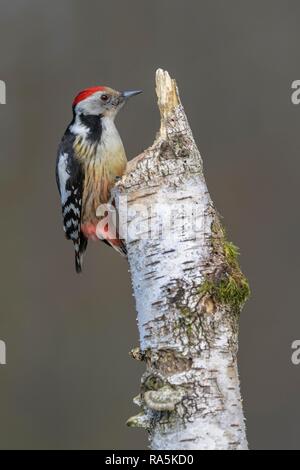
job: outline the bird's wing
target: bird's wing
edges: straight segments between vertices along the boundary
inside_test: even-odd
[[[73,240],[75,251],[75,264],[77,272],[81,272],[82,260],[82,255],[86,248],[87,244],[87,240],[81,232],[81,216],[82,198],[84,175],[81,165],[74,156],[73,145],[71,141],[72,137],[66,133],[58,150],[56,166],[56,179],[61,199],[64,229],[67,239]]]

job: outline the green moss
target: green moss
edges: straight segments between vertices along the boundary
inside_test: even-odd
[[[231,242],[227,240],[224,227],[220,224],[219,220],[214,220],[212,227],[213,236],[212,243],[214,255],[217,255],[219,262],[223,257],[223,262],[220,267],[215,273],[208,275],[206,279],[199,289],[200,296],[208,295],[218,303],[225,305],[229,305],[234,311],[238,311],[248,298],[250,294],[250,288],[247,280],[241,271],[238,263],[239,249]]]
[[[250,295],[250,291],[248,283],[245,277],[242,275],[238,278],[226,273],[224,278],[222,278],[219,282],[206,279],[199,289],[200,296],[208,295],[213,298],[215,302],[225,305],[230,305],[233,310],[239,310],[242,305],[243,305]]]
[[[233,264],[238,263],[238,257],[240,253],[239,250],[239,248],[232,243],[225,239],[224,240],[223,242],[224,254],[229,264]]]

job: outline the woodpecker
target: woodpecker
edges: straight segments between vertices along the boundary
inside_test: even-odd
[[[87,247],[88,240],[99,240],[99,230],[95,231],[100,219],[96,216],[97,207],[110,201],[111,191],[117,180],[124,174],[127,162],[124,146],[114,122],[116,115],[130,97],[140,94],[142,90],[119,92],[105,86],[97,86],[81,91],[75,98],[72,105],[73,119],[67,128],[59,146],[56,163],[56,179],[61,201],[64,229],[66,238],[73,241],[75,252],[75,264],[76,272],[81,273],[82,267],[83,255]],[[107,225],[100,232],[100,239],[126,256],[126,248],[123,241],[111,233]]]

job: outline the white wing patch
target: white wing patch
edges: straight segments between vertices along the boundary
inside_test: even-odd
[[[67,181],[70,176],[67,170],[68,153],[64,153],[59,156],[58,167],[59,187],[60,185],[61,199],[62,205],[64,205],[71,194],[71,191],[66,190],[66,185]]]

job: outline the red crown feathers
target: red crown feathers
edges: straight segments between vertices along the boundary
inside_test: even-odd
[[[73,107],[77,105],[80,102],[84,100],[95,93],[96,92],[105,90],[105,87],[103,86],[97,86],[95,87],[91,87],[84,90],[79,93],[75,98],[73,102]]]

